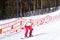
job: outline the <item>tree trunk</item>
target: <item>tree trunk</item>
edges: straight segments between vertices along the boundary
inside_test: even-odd
[[[37,0],[34,0],[34,11],[36,11],[37,5]]]
[[[43,0],[41,0],[41,14],[43,14]]]
[[[23,9],[22,4],[22,0],[20,0],[20,16],[22,17],[23,16],[22,13],[22,7]]]

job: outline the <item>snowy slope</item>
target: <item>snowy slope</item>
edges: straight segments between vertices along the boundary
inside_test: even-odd
[[[47,24],[45,24],[38,26],[33,27],[34,31],[33,29],[33,33],[34,37],[27,38],[23,39],[19,39],[22,38],[24,37],[24,31],[25,33],[24,29],[20,32],[10,35],[9,35],[5,37],[0,37],[0,40],[60,40],[60,19],[55,19],[57,20],[51,21]],[[58,13],[58,15],[60,11],[59,9]],[[54,12],[55,14],[53,15],[56,15],[56,12]],[[47,14],[46,13],[46,15],[47,15]],[[27,18],[28,18],[28,17],[27,16]],[[14,20],[15,20],[15,19],[14,18]],[[6,21],[7,21],[7,20],[6,19]],[[12,21],[12,20],[11,19],[11,21]],[[1,24],[2,24],[2,23],[1,22]]]
[[[35,35],[34,37],[23,39],[19,39],[24,36],[24,29],[21,33],[17,33],[13,35],[8,36],[4,38],[1,38],[1,40],[60,40],[60,19],[59,19],[57,20],[56,20],[52,22],[52,21],[48,24],[45,25],[45,24],[41,26],[37,27],[34,27],[33,35]]]

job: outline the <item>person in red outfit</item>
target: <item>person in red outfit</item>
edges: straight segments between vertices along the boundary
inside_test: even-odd
[[[28,21],[25,26],[25,37],[28,37],[27,35],[28,35],[28,31],[29,31],[29,37],[31,37],[32,35],[33,28],[32,28],[32,22]],[[30,31],[29,31],[30,30]]]

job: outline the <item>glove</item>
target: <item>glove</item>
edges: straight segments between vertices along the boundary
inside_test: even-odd
[[[24,29],[24,27],[20,28],[23,29]]]

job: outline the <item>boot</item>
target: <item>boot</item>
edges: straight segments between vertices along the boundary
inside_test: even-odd
[[[25,35],[25,39],[27,36],[28,35]]]
[[[32,37],[32,34],[30,34],[29,37]]]

